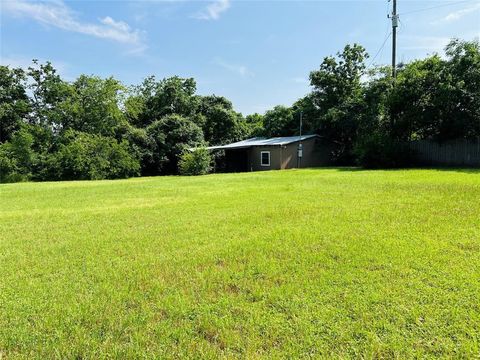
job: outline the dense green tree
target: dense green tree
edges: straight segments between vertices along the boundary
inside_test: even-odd
[[[64,136],[63,142],[60,146],[58,152],[54,154],[50,164],[54,169],[50,172],[55,174],[60,180],[68,180],[79,179],[83,180],[92,179],[109,179],[122,178],[139,175],[140,165],[139,161],[131,154],[129,146],[126,141],[118,142],[115,139],[95,134],[84,133],[72,130],[68,130]]]
[[[188,148],[200,146],[204,141],[202,129],[190,119],[175,114],[173,115],[168,115],[150,124],[146,129],[147,135],[149,139],[150,152],[148,157],[144,160],[144,174],[152,175],[161,173],[168,174],[173,174],[178,172],[178,161],[182,153]]]
[[[398,72],[398,76],[391,94],[389,101],[392,112],[394,125],[393,132],[394,137],[403,140],[430,138],[434,137],[438,130],[437,124],[442,115],[441,108],[437,107],[435,97],[440,95],[441,74],[445,68],[445,61],[441,59],[437,54],[426,59],[413,61]]]
[[[217,107],[227,110],[234,110],[232,102],[224,97],[215,95],[208,96],[198,96],[198,111],[203,114],[207,114],[212,108]]]
[[[339,162],[351,162],[353,145],[355,141],[361,116],[365,108],[362,93],[362,77],[365,73],[365,60],[369,56],[361,45],[354,44],[353,46],[347,45],[341,53],[337,53],[337,57],[326,57],[321,64],[319,69],[310,73],[310,82],[313,89],[311,96],[312,102],[318,110],[316,118],[316,131],[323,136],[331,140],[336,146],[335,158]]]
[[[440,130],[440,137],[445,138],[447,134],[458,134],[459,137],[471,138],[480,137],[480,42],[477,37],[477,40],[468,42],[457,39],[452,40],[447,46],[445,50],[448,61],[448,70],[451,77],[450,86],[442,89],[445,92],[449,90],[448,98],[450,103],[450,113],[446,114],[445,121],[442,122]]]
[[[139,128],[144,127],[142,116],[146,111],[146,99],[143,95],[138,93],[137,87],[132,87],[126,90],[123,94],[124,98],[122,102],[123,104],[123,110],[125,117],[126,121],[132,126],[139,127]]]
[[[313,96],[310,94],[298,100],[292,105],[292,109],[294,121],[294,127],[297,121],[297,127],[294,132],[294,134],[299,134],[299,122],[301,114],[302,116],[302,134],[308,134],[316,132],[316,126],[318,123],[319,112],[317,108],[314,103]]]
[[[246,116],[245,120],[247,125],[248,133],[248,137],[259,137],[264,136],[264,116],[260,114],[256,113],[249,115]]]
[[[31,179],[32,174],[31,172],[33,163],[35,162],[36,155],[32,148],[33,136],[23,127],[12,135],[10,140],[0,145],[0,181],[3,182],[22,181]]]
[[[478,41],[468,42],[453,40],[446,48],[446,59],[436,55],[421,60],[417,60],[405,65],[398,73],[398,77],[389,99],[394,121],[394,136],[402,140],[421,139],[430,139],[442,141],[459,138],[472,138],[480,136],[480,54]]]
[[[205,139],[210,145],[218,145],[241,140],[248,134],[248,127],[242,115],[234,111],[231,102],[225,98],[213,95],[214,96],[204,96],[200,97],[200,104],[198,109],[203,119],[201,123]]]
[[[362,96],[364,104],[362,113],[357,118],[357,139],[370,135],[377,132],[390,136],[391,128],[391,112],[390,101],[392,93],[392,86],[391,67],[377,67],[369,70],[367,79],[362,85]]]
[[[0,144],[10,139],[15,131],[19,129],[30,111],[30,101],[26,92],[26,73],[20,68],[14,68],[12,69],[7,66],[0,66]]]
[[[32,110],[29,117],[29,124],[38,125],[50,130],[55,131],[61,128],[62,123],[66,115],[63,107],[63,103],[72,96],[73,91],[70,84],[61,79],[56,70],[49,61],[44,64],[40,64],[37,60],[33,60],[33,65],[28,68],[27,74],[29,78],[29,88],[32,94],[31,98]]]
[[[182,155],[179,161],[179,173],[182,175],[203,175],[207,174],[211,171],[212,167],[212,162],[213,160],[209,150],[205,148],[200,148],[193,150],[186,150]]]
[[[120,93],[125,90],[124,86],[117,80],[110,78],[104,79],[94,76],[81,75],[77,80],[72,83],[72,93],[61,105],[64,115],[61,121],[63,128],[94,134],[105,136],[115,136],[116,132],[126,121],[123,113],[120,108]]]
[[[315,105],[311,95],[307,95],[294,103],[291,107],[277,106],[266,112],[264,116],[260,116],[257,114],[247,116],[247,123],[251,131],[257,134],[267,136],[289,136],[298,135],[300,131],[300,118],[302,115],[302,134],[309,134],[316,131],[316,125],[318,121],[318,110]]]
[[[145,127],[157,120],[167,115],[177,114],[183,116],[190,117],[194,115],[198,106],[199,100],[195,95],[196,89],[196,83],[194,79],[190,78],[184,79],[176,76],[157,81],[153,75],[145,80],[135,91],[136,101],[135,107],[141,109],[136,117],[135,125],[139,127]]]
[[[73,95],[73,89],[70,83],[63,80],[49,61],[44,64],[40,64],[37,60],[33,60],[33,65],[29,67],[27,72],[29,88],[31,109],[26,119],[28,126],[27,130],[33,137],[33,142],[32,147],[37,155],[38,161],[34,163],[33,178],[36,178],[39,172],[43,172],[44,159],[48,158],[50,154],[56,151],[56,140],[63,128],[63,123],[65,119],[69,114],[66,104]]]
[[[297,131],[298,127],[298,122],[294,119],[294,115],[292,109],[285,106],[279,105],[280,106],[275,106],[272,110],[268,110],[265,114],[263,118],[264,132],[267,137],[288,136],[292,135]]]
[[[359,163],[371,167],[404,166],[412,157],[404,143],[417,139],[431,139],[441,141],[459,138],[475,138],[480,136],[480,41],[453,40],[446,48],[444,57],[436,55],[400,65],[396,81],[390,77],[390,68],[384,66],[366,71],[364,62],[368,55],[360,45],[347,46],[334,57],[326,57],[318,69],[310,74],[312,92],[294,103],[291,107],[277,106],[262,115],[255,114],[245,117],[234,111],[232,103],[222,96],[197,96],[195,80],[173,77],[158,81],[151,76],[141,84],[127,89],[116,79],[82,75],[72,82],[64,81],[50,63],[40,64],[35,60],[27,71],[0,66],[0,181],[116,178],[138,175],[178,174],[178,161],[186,149],[209,144],[222,144],[254,136],[289,136],[298,134],[300,114],[303,114],[303,133],[315,132],[334,145],[333,160],[345,164]],[[187,152],[190,165],[195,158],[191,152]],[[221,163],[221,157],[216,157],[217,165]]]

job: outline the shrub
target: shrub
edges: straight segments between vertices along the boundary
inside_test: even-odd
[[[176,115],[167,115],[157,121],[155,121],[146,128],[146,133],[149,139],[150,145],[149,154],[145,157],[147,164],[144,170],[147,175],[166,174],[178,174],[178,162],[185,149],[200,146],[203,142],[203,136],[202,129],[189,118]]]
[[[205,175],[211,171],[212,158],[209,151],[205,148],[201,148],[191,151],[185,151],[182,155],[179,162],[179,168],[180,174],[185,175]]]
[[[23,181],[23,177],[17,172],[17,164],[14,158],[11,157],[7,152],[4,145],[0,145],[0,182],[3,183]]]
[[[67,180],[79,179],[82,180],[90,180],[124,178],[137,175],[139,174],[140,166],[139,161],[130,152],[129,146],[127,141],[118,142],[113,138],[72,131],[67,134],[66,138],[67,142],[61,145],[59,151],[49,162],[53,162],[60,179]]]
[[[360,139],[354,147],[354,154],[359,165],[366,168],[398,168],[412,165],[414,160],[414,153],[405,142],[392,139],[385,134],[378,133],[374,133]]]
[[[16,182],[30,180],[32,165],[35,160],[35,154],[32,149],[33,137],[24,129],[16,131],[10,140],[0,145],[0,182]]]

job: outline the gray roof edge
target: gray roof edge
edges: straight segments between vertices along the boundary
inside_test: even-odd
[[[283,143],[285,144],[288,144],[301,141],[315,137],[321,137],[317,134],[310,134],[312,135],[308,135],[296,136],[300,139],[293,140],[288,142]]]
[[[307,135],[287,137],[279,137],[269,138],[255,137],[247,139],[237,142],[225,145],[214,146],[206,147],[206,149],[211,150],[232,149],[236,149],[247,148],[255,146],[280,146],[302,141],[316,137],[321,137],[317,134],[310,134],[312,135]]]

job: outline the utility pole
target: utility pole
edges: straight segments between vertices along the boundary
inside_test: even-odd
[[[300,137],[301,139],[302,133],[302,127],[303,115],[303,111],[301,111],[300,114],[300,127],[299,131]]]
[[[392,77],[393,81],[392,82],[392,86],[395,86],[395,82],[397,74],[396,67],[396,45],[397,35],[396,31],[398,26],[398,22],[399,18],[397,12],[397,0],[387,0],[389,1],[393,1],[393,8],[391,17],[392,23]],[[390,116],[390,124],[391,130],[393,133],[394,123],[395,123],[394,119],[395,115],[393,111],[391,111]]]
[[[303,146],[301,141],[302,137],[302,125],[303,115],[303,111],[300,111],[300,129],[299,127],[300,138],[298,147],[297,152],[297,167],[300,168],[301,166],[301,159],[303,155]]]
[[[397,12],[397,0],[392,0],[393,2],[393,9],[391,18],[392,20],[392,76],[395,81],[396,75],[396,32],[398,25],[398,20],[399,18]]]

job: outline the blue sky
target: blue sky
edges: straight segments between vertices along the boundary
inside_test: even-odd
[[[51,61],[66,79],[71,80],[83,73],[106,77],[112,75],[126,84],[138,84],[147,75],[155,75],[160,78],[176,75],[196,78],[199,93],[223,95],[233,101],[235,108],[245,114],[264,111],[278,104],[289,105],[309,91],[308,73],[318,67],[324,57],[340,50],[348,43],[356,42],[364,45],[372,57],[378,52],[375,63],[381,64],[390,63],[390,38],[380,52],[381,46],[390,31],[390,23],[386,16],[392,6],[387,0],[365,1],[246,1],[236,0],[186,1],[55,1],[1,0],[0,51],[1,63],[16,66],[27,66],[32,58]],[[398,10],[401,20],[398,36],[398,61],[406,61],[440,51],[451,37],[458,37],[470,40],[480,36],[480,0],[460,1],[416,1],[398,0]]]

